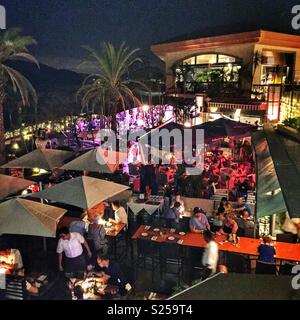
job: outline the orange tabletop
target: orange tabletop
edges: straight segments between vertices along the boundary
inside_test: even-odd
[[[224,242],[226,238],[224,235],[217,235],[216,238],[220,251],[237,253],[242,254],[249,255],[258,256],[258,246],[263,242],[259,239],[240,237],[240,242],[236,245],[230,242]],[[283,260],[296,261],[300,261],[300,244],[293,244],[281,242],[275,242],[276,254],[276,259]],[[184,235],[180,235],[176,233],[171,235],[175,236],[175,241],[182,240],[181,245],[189,247],[193,247],[204,248],[206,244],[202,234],[198,234],[189,232]],[[132,237],[133,241],[139,238],[143,238],[141,233],[147,233],[152,236],[153,235],[157,235],[156,242],[164,242],[171,233],[170,230],[165,232],[166,235],[162,236],[158,233],[157,234],[151,230],[150,231],[145,228],[147,227],[142,224]]]
[[[121,231],[125,228],[126,224],[122,223],[117,224],[113,225],[116,227],[114,228],[116,229],[107,231],[106,235],[109,236],[114,237],[118,236]]]
[[[57,229],[58,229],[62,227],[69,227],[70,223],[74,221],[78,221],[82,220],[80,218],[72,217],[65,217],[65,216],[59,221]],[[120,224],[115,224],[115,229],[113,230],[107,230],[106,235],[111,237],[115,237],[119,235],[120,232],[124,229],[126,225],[122,223],[118,223]]]

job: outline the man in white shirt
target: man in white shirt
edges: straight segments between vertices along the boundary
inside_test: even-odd
[[[205,231],[204,232],[204,239],[207,243],[202,259],[202,265],[205,267],[203,275],[203,280],[211,276],[216,273],[219,258],[218,247],[218,246],[214,239],[213,233],[208,230],[207,230]]]
[[[127,225],[128,223],[128,218],[125,208],[120,205],[119,201],[114,201],[112,204],[112,209],[114,210],[115,218],[113,219],[109,219],[110,222],[117,224],[122,223]]]
[[[86,241],[83,236],[78,233],[74,232],[69,232],[69,229],[66,227],[64,227],[59,230],[59,234],[60,238],[58,242],[57,248],[58,260],[58,266],[60,271],[65,271],[65,273],[84,273],[87,267],[85,258],[82,245],[86,248],[89,258],[91,258],[92,254],[90,249]],[[64,267],[62,262],[63,252],[65,256]]]

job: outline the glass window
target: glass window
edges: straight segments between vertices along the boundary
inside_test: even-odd
[[[200,55],[196,56],[196,64],[200,64],[198,65],[205,64],[213,64],[217,63],[217,55],[215,54],[202,54],[204,55]]]
[[[236,61],[235,57],[233,57],[225,55],[220,54],[218,57],[218,63],[234,63]]]
[[[185,59],[183,62],[183,64],[194,65],[195,63],[195,57],[190,57],[192,58]]]

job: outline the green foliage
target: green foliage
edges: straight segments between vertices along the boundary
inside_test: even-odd
[[[140,81],[129,79],[128,74],[130,68],[137,63],[142,63],[142,60],[135,55],[138,53],[139,49],[132,50],[123,43],[117,48],[109,43],[102,43],[100,52],[87,46],[84,47],[89,54],[87,59],[82,63],[88,65],[96,71],[89,75],[84,81],[82,86],[77,93],[77,98],[80,97],[83,109],[91,107],[93,111],[96,106],[99,112],[105,114],[109,114],[115,116],[120,106],[125,110],[130,100],[135,105],[141,105],[142,103],[133,91],[137,87],[142,88],[148,91],[148,88]]]
[[[32,55],[28,53],[28,46],[35,44],[37,43],[32,37],[26,36],[22,36],[19,29],[12,29],[0,34],[0,98],[3,102],[5,98],[7,89],[12,86],[14,92],[19,94],[21,98],[22,103],[24,106],[30,104],[31,98],[35,103],[37,100],[37,96],[35,91],[28,79],[23,76],[20,72],[7,65],[8,61],[20,60],[25,61],[36,64],[38,67],[38,62]]]
[[[299,131],[300,131],[300,117],[296,117],[294,118],[288,118],[283,121],[283,124],[290,127],[295,129]]]

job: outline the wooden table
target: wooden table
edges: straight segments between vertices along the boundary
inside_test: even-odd
[[[74,221],[79,221],[82,219],[75,217],[62,217],[62,218],[59,223],[57,229],[61,228],[62,227],[69,227],[70,223]],[[124,229],[126,225],[122,223],[120,223],[115,225],[115,230],[107,230],[106,235],[110,237],[114,237],[118,236],[120,232]]]
[[[107,300],[107,297],[109,297],[109,300],[114,300],[118,298],[119,291],[119,287],[117,286],[112,285],[108,284],[104,285],[102,290],[98,291],[97,295],[91,289],[93,286],[93,282],[89,283],[91,284],[87,283],[87,289],[85,290],[84,297],[85,300]],[[74,287],[78,285],[82,286],[86,281],[84,280],[76,279],[75,282],[73,278],[72,291],[72,295],[74,300],[75,299],[73,291]],[[89,279],[90,278],[85,279],[88,281]]]
[[[216,238],[220,251],[229,252],[247,255],[252,256],[258,256],[259,254],[257,250],[259,245],[263,242],[259,239],[240,237],[239,245],[235,245],[229,242],[222,243],[227,237],[223,235],[217,235]],[[300,261],[300,244],[293,244],[281,242],[275,242],[276,254],[276,259],[280,260],[295,261]],[[186,247],[203,248],[207,245],[204,239],[202,234],[198,234],[189,232],[184,235],[180,235],[176,233],[167,232],[167,236],[171,235],[175,237],[174,243],[182,239],[181,245]],[[160,236],[159,233],[156,233],[150,230],[144,229],[147,227],[142,224],[132,237],[133,241],[139,238],[143,239],[142,233],[148,233],[150,237],[153,235],[158,236],[155,242],[163,242],[167,241],[166,236]]]

